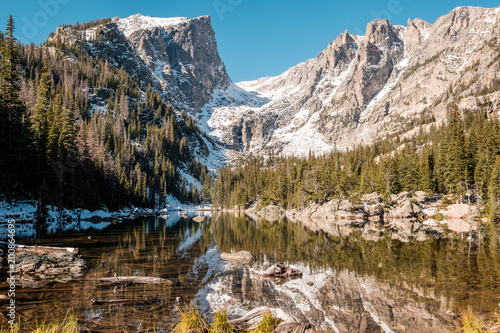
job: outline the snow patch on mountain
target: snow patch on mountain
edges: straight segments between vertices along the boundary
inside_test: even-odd
[[[284,145],[283,154],[287,156],[295,156],[306,157],[310,153],[317,155],[321,155],[329,152],[333,150],[333,147],[326,143],[325,143],[323,135],[316,130],[315,125],[319,117],[319,113],[314,113],[304,125],[299,129],[295,131],[294,121],[290,125],[275,131],[274,135],[278,141],[279,141]]]
[[[128,38],[137,30],[142,29],[149,30],[156,27],[166,27],[171,26],[187,21],[188,19],[187,17],[183,17],[161,18],[145,16],[140,14],[136,14],[131,16],[124,18],[117,19],[116,23],[121,31],[123,31],[124,35]]]

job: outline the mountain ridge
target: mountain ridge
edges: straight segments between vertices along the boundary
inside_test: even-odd
[[[311,149],[315,153],[323,153],[338,149],[344,150],[359,144],[367,144],[382,136],[392,134],[408,123],[397,118],[414,119],[426,112],[426,117],[435,117],[438,124],[445,120],[448,105],[460,99],[459,109],[474,107],[478,109],[481,104],[493,102],[492,112],[498,112],[497,93],[488,96],[474,106],[470,101],[474,89],[480,86],[494,86],[497,79],[499,63],[496,57],[498,44],[498,8],[458,7],[430,24],[420,19],[408,20],[407,27],[393,25],[387,20],[375,20],[369,23],[364,36],[351,35],[347,31],[341,34],[314,58],[293,67],[276,77],[236,83],[241,87],[255,94],[260,94],[272,100],[261,108],[246,108],[267,122],[274,134],[264,133],[258,128],[248,130],[247,124],[256,120],[236,119],[225,131],[218,128],[215,134],[222,132],[248,133],[240,137],[233,136],[228,144],[233,147],[239,146],[241,151],[259,154],[307,155]],[[428,89],[416,85],[423,79],[422,75],[431,78]],[[460,86],[470,85],[471,77],[480,77],[464,94]],[[455,96],[442,101],[438,101],[450,88]],[[315,139],[300,147],[300,135]],[[228,105],[233,114],[249,114]],[[214,108],[213,113],[220,118],[220,110]],[[462,77],[461,72],[466,69],[468,73]],[[481,54],[485,47],[489,48],[485,54]],[[231,126],[240,127],[235,130]]]
[[[345,31],[340,34],[315,57],[292,67],[276,77],[267,77],[245,82],[233,83],[217,50],[217,43],[209,16],[166,18],[154,18],[138,14],[123,18],[114,17],[108,25],[91,28],[96,37],[79,42],[90,55],[106,59],[115,66],[120,66],[161,92],[165,99],[175,107],[192,115],[201,129],[219,141],[227,158],[244,153],[259,155],[300,155],[328,153],[336,149],[345,150],[395,133],[421,118],[427,120],[413,127],[427,130],[432,123],[439,125],[444,121],[450,104],[457,103],[460,109],[479,109],[488,104],[491,112],[498,112],[498,93],[496,89],[473,102],[474,92],[496,86],[500,66],[496,55],[499,48],[499,8],[466,7],[462,6],[454,9],[431,24],[418,18],[408,19],[407,26],[393,25],[386,19],[377,19],[369,22],[363,37]]]

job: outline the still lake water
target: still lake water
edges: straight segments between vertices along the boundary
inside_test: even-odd
[[[155,328],[160,332],[170,332],[178,315],[176,308],[192,302],[206,314],[226,308],[231,317],[260,306],[279,307],[301,321],[308,321],[324,332],[389,332],[440,332],[457,331],[457,314],[468,306],[486,312],[498,310],[500,302],[500,272],[499,231],[491,226],[486,227],[480,243],[473,242],[464,234],[451,234],[446,240],[431,236],[425,241],[400,242],[390,230],[373,235],[354,228],[342,236],[310,231],[298,223],[255,221],[243,215],[215,214],[202,223],[182,218],[174,212],[168,219],[148,218],[126,221],[118,224],[102,223],[93,226],[88,221],[83,228],[41,236],[23,242],[29,244],[79,247],[84,257],[93,267],[82,277],[66,282],[18,282],[16,295],[17,313],[24,325],[33,326],[47,318],[61,319],[69,308],[76,312],[82,327],[92,332],[137,332]],[[119,276],[137,275],[170,279],[174,284],[136,284],[114,287],[102,287],[96,277],[112,277],[115,273]],[[277,262],[283,262],[297,266],[303,273],[303,278],[291,280],[263,279],[257,272]],[[220,252],[248,250],[257,258],[250,264],[236,264],[221,260]],[[5,267],[1,269],[0,295],[6,294]],[[106,300],[130,300],[123,303],[105,304]],[[5,315],[6,301],[0,299],[1,312]]]

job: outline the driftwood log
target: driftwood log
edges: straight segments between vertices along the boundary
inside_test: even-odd
[[[315,328],[310,324],[309,323],[305,324],[301,323],[281,323],[274,331],[274,333],[311,333],[316,332]]]
[[[305,324],[296,322],[295,318],[289,315],[280,309],[265,307],[266,306],[254,309],[248,312],[244,316],[229,321],[230,324],[239,330],[248,331],[257,329],[261,322],[263,314],[271,313],[275,317],[281,320],[283,322],[273,331],[276,333],[312,333],[317,331],[309,323]]]
[[[143,304],[149,304],[153,303],[158,302],[159,298],[155,297],[156,298],[148,299],[149,298],[143,299],[122,299],[100,300],[96,300],[92,299],[92,305],[93,307],[100,306],[115,305],[128,304],[136,304],[134,305]]]
[[[27,252],[35,254],[67,254],[75,256],[81,254],[79,248],[62,247],[58,247],[38,246],[37,245],[33,246],[29,246],[17,244],[15,246],[16,253],[23,252]],[[0,246],[1,245],[5,247],[9,244],[5,242],[0,242]]]
[[[112,284],[117,285],[131,283],[145,284],[164,283],[170,285],[173,283],[170,280],[156,277],[129,276],[128,276],[117,276],[113,277],[107,277],[97,278],[97,280],[103,281],[107,281],[111,282],[110,285]]]
[[[302,272],[295,267],[291,266],[286,266],[286,265],[282,263],[278,263],[265,270],[262,274],[262,276],[267,277],[276,277],[283,278],[296,277],[300,277],[302,276]]]
[[[220,257],[224,260],[239,261],[250,261],[254,259],[254,256],[248,251],[238,251],[240,252],[229,253],[223,252]]]

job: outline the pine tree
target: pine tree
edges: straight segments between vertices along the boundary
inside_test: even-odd
[[[4,188],[7,194],[8,201],[11,202],[15,183],[21,182],[26,176],[27,171],[25,165],[28,147],[27,144],[28,132],[25,122],[25,109],[19,97],[19,74],[18,67],[19,63],[15,40],[13,35],[15,28],[12,16],[10,16],[7,25],[6,32],[3,36],[0,48],[1,61],[0,62],[0,188]]]

